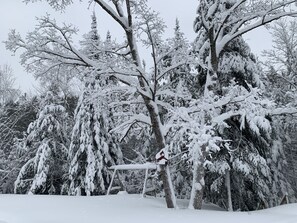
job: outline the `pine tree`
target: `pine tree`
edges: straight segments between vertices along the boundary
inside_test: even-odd
[[[241,126],[240,119],[234,117],[225,121],[228,126],[217,130],[219,135],[225,140],[230,140],[231,142],[225,146],[222,146],[220,151],[212,156],[213,165],[207,165],[208,174],[206,176],[206,195],[209,200],[216,203],[220,200],[225,200],[225,203],[234,204],[228,209],[232,210],[234,209],[251,210],[257,208],[258,204],[264,201],[269,194],[269,188],[271,176],[266,158],[269,152],[269,148],[272,142],[269,135],[271,126],[268,129],[262,128],[260,134],[255,134],[254,129],[248,126],[253,123],[251,115],[245,122],[244,128]],[[242,37],[238,37],[231,42],[222,53],[221,59],[219,65],[218,74],[222,88],[227,90],[221,94],[227,93],[232,85],[241,87],[245,89],[246,93],[253,91],[252,88],[263,87],[260,77],[260,71],[259,66],[249,47],[245,42]],[[229,201],[227,200],[233,197],[240,197],[240,199]],[[232,196],[225,193],[228,190],[233,191]],[[205,75],[202,71],[199,75]],[[265,111],[264,114],[264,119],[265,121]]]
[[[166,41],[160,49],[161,53],[166,53],[166,56],[164,56],[163,63],[162,65],[164,69],[168,68],[175,64],[178,64],[182,62],[187,58],[186,63],[181,65],[176,68],[171,70],[166,78],[169,80],[164,81],[168,84],[164,84],[163,88],[173,93],[168,97],[173,101],[168,101],[171,105],[176,106],[186,106],[191,97],[197,97],[197,87],[195,79],[197,77],[191,72],[192,60],[192,55],[191,46],[181,30],[178,19],[177,18],[174,30],[174,36]]]
[[[121,163],[122,155],[119,147],[114,138],[108,133],[109,126],[108,119],[109,121],[107,105],[103,98],[93,103],[91,95],[94,92],[86,87],[80,99],[75,116],[75,124],[72,135],[72,141],[70,147],[71,166],[70,167],[70,194],[92,195],[93,194],[104,194],[106,191],[111,179],[111,173],[108,169],[109,166]]]
[[[109,132],[113,124],[111,120],[112,115],[108,105],[108,101],[103,90],[109,85],[109,79],[97,74],[96,72],[91,72],[87,70],[84,81],[85,87],[79,100],[75,113],[75,124],[72,133],[69,157],[71,161],[69,172],[69,176],[70,183],[69,194],[84,195],[105,194],[111,179],[111,173],[108,168],[113,165],[118,164],[122,162],[122,154],[119,146],[115,139]],[[92,20],[91,31],[85,36],[85,40],[82,42],[83,50],[91,59],[98,60],[107,56],[103,53],[99,53],[103,48],[103,44],[100,39],[97,29],[96,17],[93,13]]]
[[[83,50],[82,50],[87,57],[93,59],[98,60],[99,58],[99,53],[102,48],[102,43],[97,28],[97,19],[94,11],[91,17],[92,22],[91,23],[91,31],[88,32],[88,33],[83,36],[84,38],[80,43],[80,44],[83,48]]]
[[[64,96],[61,93],[57,87],[53,87],[53,89],[48,91],[42,100],[40,109],[37,116],[37,119],[29,125],[26,138],[23,149],[26,154],[26,163],[22,166],[15,184],[15,193],[31,193],[36,194],[53,193],[58,194],[60,193],[66,168],[67,148],[68,144],[67,129],[67,114],[63,105]]]

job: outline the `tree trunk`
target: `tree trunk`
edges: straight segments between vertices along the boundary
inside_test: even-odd
[[[156,153],[161,150],[165,148],[165,142],[163,134],[161,130],[161,123],[159,113],[159,112],[155,110],[157,109],[153,103],[156,103],[146,98],[144,98],[145,104],[148,110],[150,116],[152,129],[154,133],[156,141],[158,147],[158,151],[156,151]],[[164,165],[160,165],[160,169],[159,173],[163,183],[163,185],[165,196],[166,203],[168,208],[175,208],[176,206],[175,196],[171,178],[168,165]]]
[[[231,189],[231,185],[230,172],[231,171],[227,170],[225,178],[225,182],[227,190],[228,200],[228,211],[232,212],[233,211],[232,198]]]
[[[152,130],[155,136],[156,142],[158,147],[156,153],[161,150],[165,148],[165,141],[164,136],[161,130],[161,122],[160,117],[156,103],[151,99],[156,97],[149,98],[143,95],[142,96],[150,117]],[[161,167],[159,174],[163,182],[165,196],[166,202],[168,208],[176,208],[175,196],[172,185],[172,183],[168,166]],[[130,47],[132,57],[136,66],[141,66],[140,58],[137,49],[136,42],[134,38],[132,30],[126,30],[126,33],[129,47]],[[140,85],[144,91],[148,90],[145,87],[145,82],[143,78],[139,76],[138,80]]]
[[[204,165],[204,159],[202,156],[196,164],[194,164],[193,175],[193,179],[191,195],[189,206],[189,209],[202,209],[203,195],[205,185],[204,176],[205,176]]]
[[[209,91],[213,91],[215,93],[219,93],[220,95],[221,89],[220,82],[218,78],[219,58],[219,54],[218,56],[216,50],[217,52],[216,42],[214,38],[214,31],[212,27],[208,32],[208,36],[209,40],[210,48],[209,68],[207,74],[205,88],[204,94],[205,96],[209,96]]]
[[[176,201],[174,192],[172,182],[170,176],[169,168],[168,165],[160,165],[160,176],[163,182],[163,187],[165,195],[166,205],[167,203],[167,208],[175,208],[176,206]]]

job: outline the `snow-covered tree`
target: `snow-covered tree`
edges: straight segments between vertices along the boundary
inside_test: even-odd
[[[110,183],[112,174],[108,167],[122,163],[122,152],[115,138],[109,132],[113,125],[111,118],[112,115],[108,104],[108,100],[104,89],[108,87],[112,87],[112,84],[101,74],[85,71],[84,88],[75,113],[75,123],[72,134],[70,149],[70,158],[71,162],[69,171],[70,183],[69,194],[84,195],[105,194]],[[96,15],[92,14],[92,20],[91,31],[85,35],[84,41],[81,42],[84,54],[89,58],[98,61],[104,59],[107,55],[101,52],[105,44],[101,42],[97,29]]]
[[[9,102],[13,102],[17,99],[20,94],[20,91],[16,89],[14,85],[15,79],[13,76],[12,68],[11,67],[7,65],[2,65],[4,66],[0,66],[0,106],[2,106]]]
[[[105,75],[107,81],[111,77],[115,78],[121,83],[118,87],[129,96],[129,104],[141,103],[145,109],[141,111],[138,109],[136,114],[131,114],[128,120],[122,122],[120,127],[126,126],[125,130],[129,130],[138,123],[144,124],[150,127],[156,141],[155,153],[166,147],[163,129],[163,120],[161,120],[159,109],[164,106],[167,110],[170,105],[162,102],[162,98],[171,93],[170,91],[161,91],[162,82],[170,72],[178,67],[188,63],[188,53],[185,54],[182,60],[166,68],[162,66],[162,61],[171,50],[161,50],[162,45],[159,45],[164,28],[164,24],[154,11],[153,13],[148,7],[145,0],[137,2],[132,0],[107,2],[102,0],[95,1],[103,10],[104,10],[122,27],[126,37],[125,43],[114,47],[107,52],[113,57],[105,58],[103,61],[90,58],[81,50],[76,49],[72,43],[71,39],[71,35],[75,34],[76,30],[70,26],[59,27],[55,22],[47,17],[39,19],[40,23],[34,32],[29,33],[25,40],[14,31],[10,33],[9,40],[5,43],[8,49],[15,51],[21,48],[26,52],[22,54],[23,64],[38,74],[43,74],[39,71],[49,71],[58,64],[83,70],[88,70],[95,73],[101,79]],[[162,165],[160,171],[160,175],[163,182],[167,206],[171,208],[175,206],[175,198],[169,173],[169,169],[167,165]],[[140,54],[137,48],[137,37],[147,47],[151,48],[153,65],[152,70],[146,71],[145,63],[140,58]],[[48,1],[55,9],[62,9],[72,1]],[[122,105],[125,106],[125,102],[117,102]],[[111,90],[116,92],[116,87]]]
[[[206,177],[206,191],[205,195],[207,199],[215,203],[219,201],[224,201],[227,209],[246,209],[248,210],[256,208],[257,204],[268,194],[269,177],[268,165],[264,158],[269,153],[270,139],[264,131],[270,132],[270,127],[267,129],[261,127],[262,134],[255,134],[250,126],[252,115],[246,125],[239,122],[239,117],[232,117],[225,120],[227,126],[217,129],[217,134],[225,140],[231,140],[228,144],[222,145],[220,151],[213,154],[211,160],[214,164],[206,165],[207,172]],[[243,88],[239,94],[245,95],[249,94],[262,99],[265,99],[259,95],[259,90],[253,89],[253,87],[263,87],[260,77],[260,70],[255,57],[251,54],[250,49],[241,36],[230,42],[230,43],[222,53],[222,56],[219,64],[218,75],[221,76],[220,82],[224,90],[221,94],[225,97],[229,91],[234,91],[234,85],[238,88]],[[203,87],[206,73],[200,66],[199,68],[201,72],[198,75]],[[244,186],[252,182],[259,182],[259,184],[255,184],[247,189],[241,190]],[[244,172],[241,166],[245,166],[251,170],[248,174]],[[231,109],[240,109],[247,110],[240,105],[235,106]],[[267,110],[263,109],[262,117],[266,122],[265,117]],[[262,165],[266,166],[266,172],[260,171]],[[250,112],[257,112],[251,107],[256,106],[251,103]],[[242,198],[238,199],[232,201],[232,197]],[[226,112],[222,109],[220,112]],[[227,194],[222,192],[228,191]],[[259,103],[258,99],[255,103]],[[231,197],[231,189],[233,192]],[[236,102],[239,104],[243,102]]]
[[[217,188],[222,189],[221,186],[227,184],[214,185],[224,178],[228,171],[235,170],[245,176],[249,176],[258,177],[256,168],[264,170],[260,174],[269,177],[269,173],[267,173],[267,164],[265,160],[266,169],[262,168],[263,160],[259,153],[252,144],[248,144],[244,141],[231,136],[231,132],[239,135],[233,128],[236,126],[238,132],[245,131],[250,131],[257,137],[265,137],[271,131],[271,126],[269,122],[265,117],[273,107],[273,103],[262,98],[254,88],[250,92],[243,87],[234,84],[228,88],[232,89],[224,96],[206,100],[202,97],[201,99],[193,101],[188,108],[174,108],[172,111],[173,114],[168,125],[168,134],[173,134],[174,136],[169,147],[177,149],[176,153],[182,153],[184,158],[193,169],[193,175],[194,179],[192,187],[192,191],[190,207],[194,208],[195,199],[202,200],[203,193],[202,192],[205,185],[214,187],[214,191],[218,192]],[[245,172],[248,168],[255,172]],[[195,196],[195,190],[201,191]],[[207,181],[211,175],[213,180]],[[220,111],[224,107],[224,114]],[[230,120],[237,124],[232,124]],[[217,173],[218,178],[214,178]],[[254,167],[250,167],[251,163]]]
[[[58,30],[55,20],[50,20],[48,15],[39,19],[39,25],[35,30],[29,33],[26,40],[28,44],[26,46],[28,51],[21,54],[21,59],[20,63],[25,67],[26,71],[32,73],[36,79],[40,82],[44,89],[51,87],[52,83],[59,83],[59,87],[65,95],[69,95],[73,84],[73,80],[80,77],[81,70],[78,69],[80,65],[73,55],[66,55],[71,49],[69,44],[73,44],[72,35],[77,33],[77,29],[72,26],[65,25],[62,29]],[[21,42],[22,40],[20,35],[13,29],[9,35],[6,47],[14,53],[19,49],[15,44],[9,44],[17,41]],[[58,58],[58,55],[63,55],[57,61],[50,60],[53,58]],[[30,57],[33,55],[39,57],[38,61],[35,57]],[[51,36],[46,40],[45,35]],[[37,47],[42,45],[42,50],[43,51],[39,51],[41,48]],[[48,29],[51,25],[54,29]],[[66,37],[68,41],[64,41]],[[48,44],[41,45],[46,42]]]
[[[297,37],[296,33],[297,29],[297,22],[294,20],[283,20],[276,21],[273,26],[270,26],[270,31],[272,35],[273,45],[271,50],[267,50],[263,52],[266,59],[265,64],[266,80],[267,84],[271,90],[270,95],[275,101],[279,106],[289,107],[296,108],[297,104],[296,102],[297,78],[296,72],[297,60],[297,44],[296,46]]]
[[[232,157],[230,164],[231,153],[235,146],[237,139],[233,136],[240,135],[243,130],[248,130],[265,144],[271,133],[271,125],[268,118],[269,114],[273,108],[273,104],[261,96],[261,92],[257,87],[261,85],[254,59],[251,55],[248,48],[242,39],[242,35],[256,28],[264,25],[285,16],[289,16],[297,14],[289,6],[294,4],[294,1],[274,1],[273,3],[265,1],[249,1],[243,0],[239,1],[225,0],[204,0],[199,3],[197,12],[198,14],[193,27],[198,34],[195,45],[197,56],[197,62],[200,74],[204,74],[200,80],[204,88],[202,100],[206,103],[205,107],[209,109],[204,117],[198,122],[210,124],[216,133],[214,136],[221,136],[223,141],[228,140],[228,135],[226,137],[226,129],[231,128],[232,134],[228,134],[233,144],[229,152],[229,142],[220,147],[220,151],[227,151],[217,160],[213,159],[214,163],[208,163],[208,157],[218,153],[218,151],[209,151],[207,142],[200,146],[200,155],[196,156],[197,161],[193,167],[197,169],[197,179],[194,178],[193,187],[196,185],[196,192],[193,192],[191,201],[194,208],[201,208],[203,194],[204,180],[204,167],[221,167],[214,162],[221,162],[224,169],[217,171],[226,174],[226,183],[230,184],[230,173],[231,167],[240,172],[244,172],[246,168],[240,169],[243,167],[253,163],[251,159],[246,156]],[[253,144],[251,151],[250,146],[245,148],[248,149],[257,157],[256,160],[262,160],[259,152]],[[232,209],[231,204],[231,192],[230,185],[227,186],[229,209]],[[257,162],[254,166],[258,167],[262,162]],[[258,188],[264,187],[263,182]],[[237,155],[242,154],[241,149]],[[218,103],[218,107],[213,106]],[[257,171],[254,167],[252,171]],[[238,130],[234,129],[234,125]]]
[[[177,100],[177,95],[184,95],[184,97],[179,97],[179,100],[183,99],[184,101],[189,100],[190,96],[195,97],[195,92],[198,90],[196,84],[195,77],[191,72],[191,61],[189,58],[189,63],[178,67],[175,69],[171,70],[168,76],[168,80],[164,81],[164,86],[167,90],[171,90],[173,94],[170,95]],[[168,52],[167,56],[163,60],[163,66],[166,68],[172,66],[173,64],[181,62],[184,56],[190,58],[192,53],[190,50],[191,46],[188,41],[185,37],[185,34],[181,30],[178,19],[177,18],[174,30],[174,34],[173,38],[170,38],[164,43],[171,52]],[[177,101],[171,105],[177,105]],[[185,106],[185,101],[182,106]]]
[[[297,38],[296,34],[297,24],[295,20],[280,20],[270,27],[273,41],[273,49],[271,50],[264,51],[264,55],[267,59],[265,63],[266,82],[267,88],[271,89],[267,93],[269,97],[273,98],[279,107],[287,111],[281,116],[274,117],[274,122],[277,129],[279,139],[278,143],[279,147],[284,148],[287,162],[288,162],[285,175],[289,178],[296,195],[297,189],[297,177],[296,179],[297,165],[296,161],[297,155],[297,147],[295,146],[296,136],[296,128],[297,124],[296,120],[297,108],[297,99],[296,95],[297,87],[297,77],[296,72],[297,60],[297,46],[296,44]]]
[[[109,112],[107,102],[104,97],[94,99],[91,95],[95,93],[98,94],[98,90],[91,89],[87,85],[79,101],[75,116],[75,125],[73,129],[70,150],[70,156],[71,160],[70,169],[70,194],[88,195],[95,194],[105,194],[111,179],[111,173],[108,169],[109,166],[122,163],[122,154],[118,144],[113,136],[108,132],[110,127],[109,118]]]
[[[22,153],[26,153],[26,163],[24,164],[19,172],[18,177],[15,183],[15,193],[31,193],[35,194],[46,193],[52,193],[59,194],[63,183],[64,174],[66,173],[66,162],[69,140],[67,136],[67,114],[64,106],[63,105],[64,96],[59,89],[54,87],[53,89],[48,91],[42,100],[39,111],[37,115],[37,119],[29,125],[26,138],[23,145]]]
[[[20,168],[24,162],[22,154],[18,152],[18,148],[19,142],[23,140],[23,134],[27,129],[28,125],[36,119],[36,113],[37,101],[33,98],[20,97],[16,102],[12,102],[8,103],[1,109],[0,120],[0,154],[1,152],[0,161],[0,193],[13,193],[14,183],[17,177]]]
[[[207,67],[203,66],[208,70],[204,92],[207,96],[209,90],[216,90],[220,91],[221,86],[219,84],[217,80],[221,78],[218,74],[219,64],[224,50],[231,41],[254,29],[286,16],[293,16],[297,13],[290,6],[294,5],[296,1],[288,0],[278,0],[273,2],[261,1],[254,1],[242,0],[238,1],[228,0],[202,0],[199,4],[197,11],[199,15],[195,20],[194,29],[203,41],[197,43],[199,50],[198,59],[201,60],[201,65],[205,64],[205,51],[208,51],[207,63]]]

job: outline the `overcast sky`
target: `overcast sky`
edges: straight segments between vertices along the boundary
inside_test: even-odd
[[[6,50],[3,41],[7,40],[7,35],[10,29],[16,29],[23,37],[29,31],[33,30],[36,23],[35,18],[42,16],[48,13],[59,22],[72,23],[80,29],[79,35],[86,33],[90,30],[90,16],[94,9],[97,16],[100,35],[104,37],[108,29],[114,38],[124,36],[121,30],[98,6],[86,4],[89,1],[83,1],[86,3],[76,3],[66,9],[65,13],[56,12],[50,8],[47,4],[42,2],[25,4],[20,0],[5,0],[1,2],[0,13],[1,17],[0,24],[1,31],[0,34],[0,65],[7,64],[13,68],[16,79],[16,86],[24,91],[28,91],[36,84],[32,75],[26,73],[21,65],[19,65],[19,59],[18,55],[12,57],[11,52]],[[168,27],[166,33],[166,37],[171,37],[173,34],[173,30],[176,18],[179,18],[182,31],[185,33],[190,42],[195,38],[195,34],[193,31],[193,22],[198,1],[196,0],[186,0],[182,1],[178,0],[149,0],[149,3],[154,10],[160,12],[161,17],[163,18]],[[271,47],[271,37],[263,28],[260,30],[254,31],[245,36],[252,49],[255,54],[260,55],[261,51],[270,47]],[[74,2],[79,2],[78,0]]]

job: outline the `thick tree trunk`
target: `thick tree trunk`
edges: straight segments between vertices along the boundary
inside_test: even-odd
[[[165,198],[167,206],[167,208],[174,208],[176,207],[176,203],[175,196],[172,183],[170,176],[169,168],[168,165],[160,165],[160,176],[162,179],[164,192],[165,194]]]
[[[159,114],[157,108],[155,107],[156,105],[154,102],[146,98],[144,98],[144,100],[150,116],[152,129],[154,133],[158,149],[156,153],[161,150],[165,148],[165,142],[163,134],[161,130],[161,123]],[[164,165],[160,165],[160,169],[159,173],[163,183],[163,185],[165,196],[166,203],[168,208],[175,208],[176,206],[175,196],[173,187],[168,165]]]

